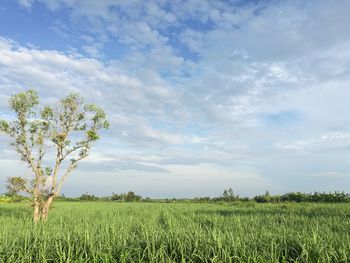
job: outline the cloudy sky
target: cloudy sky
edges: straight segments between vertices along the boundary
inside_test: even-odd
[[[250,196],[264,192],[315,191],[343,190],[350,192],[350,18],[350,1],[346,0],[299,0],[268,1],[248,0],[128,0],[2,0],[0,4],[0,118],[12,118],[7,103],[10,95],[26,89],[37,89],[44,103],[51,103],[69,92],[80,92],[87,101],[99,104],[106,110],[112,127],[95,146],[91,155],[68,180],[63,191],[66,195],[75,196],[88,192],[101,195],[132,190],[144,196],[156,197],[217,196],[226,188],[231,187],[242,196]],[[6,191],[3,185],[7,176],[31,174],[17,159],[16,155],[8,146],[8,139],[0,136],[0,193]]]

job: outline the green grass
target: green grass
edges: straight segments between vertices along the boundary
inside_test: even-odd
[[[55,202],[47,223],[34,226],[31,220],[31,211],[27,204],[0,204],[0,262],[350,262],[350,206],[346,204],[268,204],[241,203],[231,204],[183,204],[131,203],[93,202],[89,203]]]

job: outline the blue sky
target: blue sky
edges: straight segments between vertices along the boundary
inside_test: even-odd
[[[295,191],[350,190],[350,124],[348,120],[350,91],[350,33],[348,29],[350,4],[348,0],[330,1],[264,1],[156,0],[152,1],[86,0],[3,0],[0,4],[0,118],[11,118],[7,103],[10,95],[26,89],[37,89],[45,103],[52,103],[65,94],[78,91],[89,101],[100,104],[107,111],[112,127],[96,145],[92,154],[67,181],[63,193],[73,196],[86,192],[102,195],[132,190],[144,196],[156,197],[219,196],[225,188],[232,187],[237,194],[250,196],[268,191],[275,193]],[[7,176],[20,175],[30,176],[30,172],[16,158],[5,137],[0,137],[0,193],[5,191],[3,184]]]

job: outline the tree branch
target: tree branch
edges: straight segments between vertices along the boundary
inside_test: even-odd
[[[58,185],[57,190],[51,194],[58,195],[60,191],[64,181],[66,178],[72,171],[76,166],[78,162],[82,160],[88,156],[88,154],[86,154],[80,157],[70,164],[67,170],[60,180],[59,184]]]

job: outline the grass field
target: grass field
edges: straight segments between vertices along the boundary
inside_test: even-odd
[[[139,203],[86,202],[80,203],[56,202],[47,223],[34,226],[31,220],[31,211],[27,204],[0,204],[0,262],[350,262],[350,206],[346,204],[278,204],[234,203],[229,204]]]

